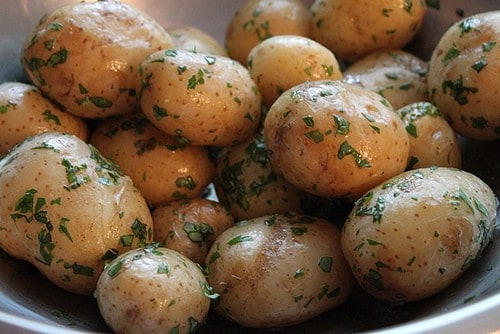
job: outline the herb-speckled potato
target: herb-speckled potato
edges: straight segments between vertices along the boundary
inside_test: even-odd
[[[245,66],[227,57],[171,49],[153,53],[142,63],[140,71],[142,86],[140,97],[140,103],[142,110],[154,125],[181,143],[197,145],[226,146],[232,145],[251,137],[259,125],[261,116],[261,97]]]
[[[370,54],[357,61],[345,70],[344,74],[346,82],[359,84],[363,87],[376,92],[383,96],[390,102],[393,107],[397,109],[414,102],[428,101],[427,80],[427,63],[421,59],[403,50],[381,50]]]
[[[306,37],[300,36],[282,35],[268,38],[254,47],[249,53],[247,66],[251,75],[258,87],[264,103],[269,107],[283,92],[296,85],[308,81],[326,79],[336,80],[337,79],[342,79],[343,76],[334,54],[328,49],[322,45]]]
[[[137,74],[138,67],[147,55],[155,51],[172,47],[173,42],[168,33],[148,15],[127,4],[115,1],[97,1],[95,2],[80,2],[63,6],[42,17],[38,24],[26,38],[21,55],[24,70],[30,80],[47,96],[68,112],[85,118],[94,119],[132,112],[137,107],[136,94],[139,89]]]
[[[130,177],[146,199],[154,207],[170,201],[186,198],[194,198],[200,196],[204,190],[212,180],[214,173],[214,164],[210,159],[207,151],[204,147],[180,144],[152,125],[150,121],[141,113],[136,113],[103,120],[99,123],[92,133],[90,141],[103,155],[118,164],[124,173]]]
[[[383,49],[399,49],[406,45],[416,34],[421,27],[426,10],[426,6],[424,0],[388,0],[384,1],[362,0],[316,0],[311,7],[312,16],[311,23],[311,37],[332,50],[338,59],[345,62],[353,62],[373,52]]]
[[[357,201],[342,230],[342,249],[360,285],[374,297],[395,302],[416,301],[429,297],[439,292],[453,282],[479,258],[483,250],[492,239],[496,219],[497,201],[493,192],[483,181],[472,174],[457,169],[445,168],[424,168],[405,172],[372,189]]]
[[[296,86],[281,95],[269,110],[264,123],[265,142],[270,152],[269,156],[274,170],[288,181],[303,190],[318,196],[344,198],[353,200],[381,182],[404,171],[407,163],[409,151],[409,139],[402,121],[387,100],[375,92],[337,80],[338,81],[319,81],[307,82]]]
[[[154,239],[162,245],[171,249],[175,250],[184,255],[193,261],[202,265],[204,262],[209,249],[216,237],[228,228],[234,225],[234,217],[229,213],[227,209],[218,202],[203,198],[196,198],[192,199],[173,201],[157,207],[152,211],[154,230]]]
[[[208,282],[220,296],[215,311],[227,318],[245,327],[262,328],[272,328],[290,326],[312,318],[343,303],[349,295],[354,281],[352,274],[341,252],[340,231],[335,225],[323,219],[291,213],[265,216],[246,221],[241,221],[221,234],[215,241],[206,259],[208,270]]]
[[[174,333],[178,334],[191,333],[205,320],[210,306],[210,299],[217,296],[212,294],[205,277],[200,267],[181,254],[173,250],[151,245],[143,248],[132,250],[120,256],[107,265],[99,279],[95,295],[101,315],[115,333]]]
[[[493,11],[479,14],[466,18],[452,25],[443,35],[435,48],[429,63],[428,82],[428,88],[431,95],[431,101],[440,109],[443,114],[451,120],[451,124],[455,131],[466,137],[481,140],[492,140],[500,138],[500,81],[498,80],[500,72],[500,11]]]
[[[80,294],[92,294],[106,262],[127,250],[152,242],[153,225],[151,215],[145,200],[133,184],[130,178],[124,175],[118,166],[107,160],[94,148],[73,135],[48,132],[27,138],[0,160],[0,247],[13,257],[26,261],[34,266],[53,283],[66,290]]]
[[[71,114],[63,112],[49,100],[43,96],[39,90],[33,85],[19,82],[5,82],[0,85],[0,156],[4,155],[10,149],[28,137],[34,135],[44,132],[54,131],[74,134],[84,141],[88,141],[89,131],[88,126],[84,120]]]
[[[454,131],[438,109],[429,102],[417,102],[405,106],[397,110],[397,112],[405,123],[405,127],[409,135],[410,151],[408,165],[410,169],[436,166],[461,168],[462,154],[459,141]]]
[[[220,154],[217,160],[214,181],[217,198],[226,206],[237,221],[245,219],[249,219],[271,214],[283,213],[287,211],[302,212],[301,202],[305,197],[305,193],[274,172],[268,156],[268,152],[262,132],[260,130],[253,138],[240,144],[225,148]]]
[[[166,30],[172,38],[174,44],[174,48],[179,49],[183,49],[194,52],[217,55],[220,56],[228,56],[227,51],[216,39],[204,31],[194,27],[185,25],[180,26],[175,26],[167,27]]]
[[[309,9],[303,4],[301,0],[248,0],[240,7],[234,15],[229,24],[226,31],[225,41],[229,56],[243,64],[247,64],[247,59],[251,49],[264,40],[270,37],[280,35],[285,35],[310,36],[310,30],[309,26],[310,14]]]

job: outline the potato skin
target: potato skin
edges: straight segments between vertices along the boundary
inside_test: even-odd
[[[0,247],[12,256],[30,263],[57,286],[74,293],[88,295],[93,293],[106,261],[125,251],[152,242],[153,225],[151,215],[146,202],[130,180],[116,165],[102,157],[98,151],[73,135],[49,132],[27,138],[0,160]]]
[[[215,167],[205,147],[180,144],[157,128],[140,112],[100,121],[92,133],[90,141],[103,155],[118,164],[126,175],[130,176],[134,183],[153,208],[167,202],[186,198],[195,198],[199,196],[212,180]]]
[[[228,146],[235,144],[248,138],[253,134],[259,125],[261,114],[261,97],[246,68],[240,64],[226,57],[192,52],[180,50],[163,50],[152,54],[142,63],[140,72],[142,83],[140,98],[141,109],[151,122],[162,131],[172,136],[182,143],[189,143],[195,145]]]
[[[500,11],[492,11],[478,14],[464,19],[453,24],[442,36],[434,50],[429,63],[428,82],[428,88],[431,95],[431,100],[451,122],[453,129],[465,137],[480,140],[494,140],[500,138],[500,100],[499,96],[500,84],[498,77],[500,73]]]
[[[137,73],[138,67],[147,55],[153,52],[174,46],[171,38],[161,26],[146,14],[127,4],[114,1],[98,1],[94,2],[80,2],[60,7],[44,16],[33,30],[26,38],[21,55],[21,60],[25,73],[31,82],[66,111],[81,117],[92,119],[100,119],[115,115],[129,113],[135,110],[137,105],[136,94],[140,88]]]
[[[234,225],[234,218],[223,205],[215,201],[203,198],[195,198],[191,199],[172,201],[157,207],[152,211],[154,230],[154,237],[157,242],[164,246],[177,251],[200,265],[204,264],[205,259],[210,247],[215,239],[225,230]]]
[[[100,276],[95,294],[100,312],[108,325],[117,333],[192,333],[204,320],[209,310],[210,304],[209,294],[210,289],[203,273],[197,265],[181,254],[173,250],[160,247],[148,246],[144,248],[131,250],[123,254],[107,265],[105,270]]]
[[[220,56],[228,56],[227,50],[212,36],[204,31],[192,26],[186,25],[182,25],[178,26],[171,26],[166,28],[173,41],[175,49],[184,49],[189,51]]]
[[[5,82],[0,85],[0,156],[4,155],[10,149],[28,137],[41,133],[54,131],[74,134],[84,141],[87,141],[89,136],[89,129],[85,120],[71,114],[63,112],[49,100],[43,96],[38,88],[30,84],[18,82]]]
[[[353,278],[340,249],[340,232],[336,225],[321,219],[289,212],[289,213],[265,216],[241,222],[223,232],[215,241],[206,259],[208,270],[208,282],[220,296],[215,311],[227,318],[243,326],[255,328],[273,328],[290,326],[314,317],[344,302],[350,293],[353,285]]]
[[[295,186],[314,195],[355,200],[369,189],[381,182],[405,170],[409,151],[409,140],[402,121],[383,97],[369,90],[337,80],[307,82],[296,86],[281,95],[269,110],[264,123],[265,142],[271,152],[269,156],[274,170]]]
[[[343,227],[342,234],[342,249],[359,284],[374,297],[395,302],[405,302],[422,300],[438,293],[459,277],[480,255],[483,250],[492,239],[496,220],[496,209],[498,204],[491,188],[473,174],[453,168],[423,168],[406,172],[372,189],[359,199]]]
[[[331,50],[341,62],[351,63],[373,52],[383,49],[400,49],[414,37],[422,24],[426,9],[425,1],[419,0],[386,0],[382,1],[362,0],[316,0],[311,6],[312,17],[311,22],[311,37]]]

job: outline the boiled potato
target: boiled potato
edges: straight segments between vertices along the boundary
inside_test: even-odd
[[[336,80],[342,78],[343,76],[334,54],[324,46],[306,37],[300,36],[282,35],[269,38],[260,43],[251,50],[248,58],[248,62],[247,66],[252,77],[256,83],[262,96],[264,103],[269,106],[285,91],[294,86],[306,81],[326,79]]]
[[[177,251],[196,263],[203,264],[209,249],[216,237],[228,228],[234,225],[234,217],[230,214],[226,208],[216,201],[203,198],[194,198],[169,202],[155,208],[152,212],[155,240],[166,247]]]
[[[216,55],[221,56],[228,56],[227,51],[216,39],[204,31],[194,27],[185,25],[180,26],[175,26],[167,27],[166,30],[172,38],[174,44],[174,48],[179,49],[184,49],[190,51]]]
[[[84,141],[88,140],[89,132],[88,125],[83,119],[68,113],[63,112],[54,105],[51,101],[44,97],[38,89],[34,85],[18,82],[5,82],[0,85],[0,156],[4,155],[10,149],[28,137],[39,133],[53,131],[70,133],[76,135]]]
[[[309,24],[310,14],[309,9],[299,0],[247,0],[242,5],[235,13],[230,22],[226,30],[225,41],[229,56],[243,64],[247,63],[248,55],[252,48],[264,40],[270,37],[280,35],[288,35],[309,36],[310,32]]]
[[[404,171],[407,163],[409,151],[409,139],[402,121],[387,101],[378,94],[369,90],[337,80],[338,81],[313,81],[297,85],[281,95],[269,110],[264,123],[265,142],[270,152],[269,157],[274,170],[288,181],[300,189],[318,196],[342,198],[355,200],[369,189],[387,179]]]
[[[460,168],[462,158],[460,144],[457,136],[449,124],[444,118],[439,110],[429,102],[416,102],[398,109],[397,112],[405,123],[405,127],[409,135],[410,151],[409,155],[408,168],[417,168],[437,166],[444,167],[453,167]]]
[[[374,297],[395,302],[404,302],[421,300],[436,294],[454,281],[478,259],[484,249],[492,239],[496,218],[497,201],[491,189],[482,180],[467,172],[449,168],[424,168],[405,172],[372,189],[357,201],[342,230],[342,249],[359,284]]]
[[[442,36],[433,52],[429,65],[428,82],[428,88],[431,95],[431,101],[450,119],[453,129],[465,137],[481,140],[492,140],[500,138],[500,92],[500,83],[498,79],[500,71],[500,10],[482,13],[468,17],[452,25]]]
[[[73,135],[51,132],[47,132],[26,139],[0,160],[0,247],[13,257],[29,262],[51,281],[65,290],[79,294],[92,294],[106,262],[127,250],[152,242],[153,225],[151,215],[145,200],[127,176],[114,164],[106,159],[94,148]]]
[[[200,267],[176,251],[151,245],[141,249],[131,250],[121,255],[109,264],[100,276],[95,294],[100,312],[106,322],[115,333],[192,333],[206,318],[210,305],[211,290]]]
[[[208,270],[208,282],[220,296],[215,311],[228,319],[246,327],[261,328],[272,328],[290,326],[312,318],[343,303],[350,294],[353,283],[352,274],[342,254],[340,246],[340,231],[336,225],[322,219],[290,212],[285,214],[269,215],[241,222],[225,231],[216,239],[206,259]]]
[[[260,130],[254,137],[247,141],[224,149],[219,155],[216,164],[214,183],[218,200],[226,206],[237,221],[245,219],[257,218],[265,215],[281,213],[288,211],[302,212],[301,203],[305,198],[305,193],[275,173],[270,162],[267,149],[262,132]]]
[[[60,7],[42,17],[38,24],[26,38],[21,54],[23,68],[29,79],[45,94],[66,111],[81,117],[92,119],[100,119],[110,116],[132,112],[137,107],[136,94],[139,89],[139,81],[137,77],[137,71],[140,64],[148,54],[163,49],[173,47],[173,41],[167,32],[149,16],[128,4],[115,1],[98,1],[96,2],[79,2]]]
[[[345,80],[350,83],[355,83],[378,93],[386,98],[390,102],[393,107],[397,109],[414,102],[429,101],[427,86],[427,63],[412,54],[402,50],[381,50],[370,54],[355,62],[344,71]]]
[[[227,146],[247,139],[253,134],[259,125],[261,114],[261,97],[245,66],[226,57],[192,52],[180,49],[176,50],[161,50],[152,54],[142,63],[140,72],[142,83],[142,88],[140,96],[140,103],[142,110],[154,125],[180,142],[196,145]]]
[[[384,1],[362,0],[315,0],[311,7],[312,16],[311,23],[311,37],[327,47],[343,62],[351,63],[373,52],[383,49],[400,49],[408,43],[416,34],[421,27],[426,10],[426,6],[424,0],[392,0]]]
[[[204,190],[213,179],[214,171],[214,164],[211,160],[206,149],[200,146],[184,145],[178,143],[155,127],[151,123],[141,112],[103,120],[93,130],[90,141],[103,155],[117,163],[125,174],[129,176],[143,195],[153,207],[171,201],[186,198],[194,198],[200,196]]]

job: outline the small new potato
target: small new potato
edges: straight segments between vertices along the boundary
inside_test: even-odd
[[[251,136],[260,124],[261,112],[261,96],[258,91],[246,68],[239,63],[227,57],[192,52],[179,49],[175,49],[156,52],[147,57],[142,64],[140,72],[142,87],[140,95],[140,101],[141,109],[151,122],[162,131],[172,136],[181,143],[189,143],[195,145],[228,146],[245,140]]]
[[[111,116],[129,113],[135,110],[137,106],[136,95],[140,87],[137,73],[139,66],[146,56],[153,52],[173,46],[173,42],[166,30],[150,17],[131,5],[116,1],[99,1],[87,2],[81,1],[60,7],[46,14],[26,37],[21,54],[21,62],[28,79],[46,95],[65,111],[84,118],[93,119],[101,119]]]
[[[262,131],[258,131],[254,137],[240,144],[225,148],[219,155],[216,163],[215,176],[213,181],[218,200],[225,205],[236,220],[250,219],[272,214],[282,213],[287,211],[302,212],[301,205],[305,197],[305,193],[287,181],[273,170],[268,154]]]
[[[254,47],[249,53],[247,66],[252,77],[256,83],[262,96],[264,103],[269,106],[285,91],[298,84],[308,81],[326,79],[334,80],[341,79],[343,76],[335,56],[331,51],[322,45],[306,37],[300,36],[282,35],[268,38]]]
[[[345,223],[342,232],[342,246],[343,252],[359,284],[369,293],[377,298],[394,302],[406,302],[422,300],[436,294],[456,280],[480,257],[481,253],[492,239],[496,221],[497,199],[489,186],[476,176],[458,169],[436,167],[418,169],[405,172],[372,189],[359,199]]]
[[[114,332],[123,334],[128,333],[192,333],[206,318],[210,306],[211,290],[200,267],[181,254],[171,249],[153,246],[148,246],[128,251],[109,263],[99,279],[95,294],[100,312],[106,322]]]
[[[429,101],[429,95],[427,89],[427,63],[421,59],[403,50],[381,50],[370,54],[357,61],[346,69],[344,72],[346,82],[358,84],[365,88],[369,89],[378,93],[386,98],[396,110],[411,103],[425,101]]]
[[[309,25],[310,15],[309,9],[303,4],[301,0],[247,0],[243,4],[235,13],[227,27],[225,41],[229,56],[242,64],[246,64],[248,56],[253,47],[268,38],[279,35],[293,35],[309,37],[310,33]]]
[[[275,172],[300,189],[316,196],[342,198],[354,200],[371,188],[383,181],[404,171],[407,163],[409,151],[409,139],[402,121],[387,100],[378,94],[367,89],[337,80],[338,81],[312,81],[295,86],[280,96],[269,110],[264,123],[264,133],[266,145],[270,151],[269,158]]]
[[[216,39],[204,31],[192,26],[182,25],[180,26],[175,26],[167,27],[166,30],[172,38],[174,44],[174,48],[179,49],[184,49],[189,51],[222,56],[228,56],[227,51]]]
[[[43,96],[39,89],[30,84],[18,82],[5,82],[0,85],[0,156],[4,155],[9,150],[28,137],[44,132],[48,132],[52,131],[69,133],[77,136],[84,141],[88,141],[89,133],[88,125],[84,120],[71,114],[63,112],[49,100]]]
[[[340,246],[340,231],[335,224],[319,218],[289,212],[284,214],[270,215],[240,222],[223,232],[215,241],[206,259],[208,271],[208,282],[220,296],[215,311],[228,319],[246,327],[257,328],[276,328],[290,326],[312,318],[343,303],[350,294],[353,284],[352,274],[342,254]]]
[[[414,37],[421,27],[426,10],[426,6],[424,0],[390,0],[384,1],[362,0],[315,0],[311,7],[312,16],[311,21],[311,37],[331,50],[341,62],[351,63],[375,51],[385,49],[401,49]]]
[[[405,127],[409,135],[410,151],[409,155],[408,168],[412,169],[432,166],[461,168],[462,154],[458,138],[451,126],[444,118],[440,111],[430,102],[417,102],[404,106],[396,111],[400,116],[405,124]]]
[[[429,63],[428,86],[432,101],[450,121],[454,130],[465,137],[478,140],[494,140],[500,138],[500,83],[498,79],[500,72],[500,11],[492,11],[478,14],[465,18],[452,25],[441,37],[433,52]]]
[[[223,205],[216,201],[203,198],[195,198],[191,199],[172,201],[157,207],[152,211],[152,215],[154,228],[154,240],[164,246],[177,251],[196,263],[203,264],[210,247],[215,239],[225,230],[234,225],[234,218]]]
[[[199,196],[212,180],[215,166],[204,147],[185,144],[180,144],[157,128],[141,113],[136,113],[118,117],[101,120],[93,131],[89,142],[96,147],[103,155],[118,164],[125,174],[129,176],[145,198],[154,207],[170,201],[186,198],[194,198]]]
[[[30,263],[58,287],[74,293],[88,295],[94,292],[100,274],[104,268],[105,262],[128,250],[147,244],[153,240],[153,222],[147,203],[133,184],[132,180],[121,171],[117,165],[106,159],[94,148],[73,135],[51,132],[47,132],[28,138],[18,145],[0,160],[0,247],[12,256]]]

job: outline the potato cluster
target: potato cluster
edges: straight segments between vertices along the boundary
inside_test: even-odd
[[[451,26],[427,61],[402,49],[419,31],[427,8],[424,1],[408,0],[376,1],[316,0],[308,7],[300,0],[247,0],[229,21],[224,46],[215,38],[192,26],[163,26],[131,5],[112,1],[82,2],[64,6],[42,17],[22,46],[22,63],[28,83],[10,82],[0,84],[0,227],[0,247],[15,258],[29,262],[58,287],[78,294],[94,295],[104,320],[114,332],[190,333],[203,324],[211,310],[243,327],[272,329],[296,325],[342,305],[358,285],[375,298],[396,302],[419,301],[441,292],[475,262],[493,238],[498,202],[489,184],[463,169],[459,135],[482,140],[499,140],[498,81],[493,79],[500,65],[500,11],[470,16]]]

